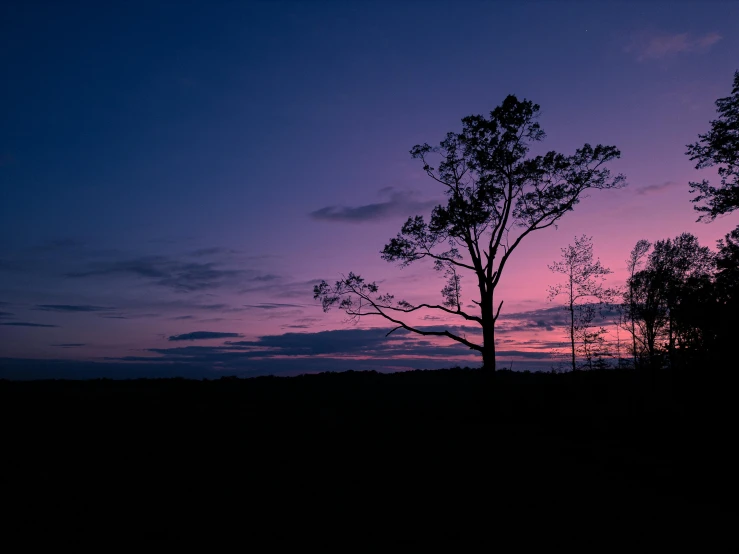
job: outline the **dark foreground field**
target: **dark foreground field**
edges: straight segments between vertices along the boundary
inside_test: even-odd
[[[109,541],[191,540],[236,534],[245,548],[266,535],[271,543],[294,539],[307,545],[337,542],[352,550],[379,540],[383,544],[423,542],[441,543],[479,541],[500,545],[504,535],[522,550],[531,540],[554,547],[572,545],[597,530],[599,550],[615,541],[681,541],[689,535],[706,541],[729,537],[735,547],[737,470],[734,394],[725,387],[711,388],[710,381],[688,386],[662,380],[657,384],[634,373],[613,371],[558,375],[499,372],[492,381],[473,369],[385,374],[352,372],[287,378],[225,379],[214,381],[175,380],[0,382],[3,438],[2,471],[3,534],[35,539],[74,540],[103,536]],[[521,534],[511,531],[521,525],[528,529]]]

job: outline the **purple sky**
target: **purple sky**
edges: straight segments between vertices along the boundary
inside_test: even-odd
[[[439,300],[443,281],[426,266],[401,270],[380,260],[379,252],[409,215],[426,214],[443,195],[407,152],[415,143],[438,143],[465,115],[490,112],[509,92],[542,105],[541,124],[548,136],[541,148],[570,152],[585,142],[617,145],[623,156],[611,169],[626,174],[628,188],[594,193],[554,228],[531,236],[511,260],[496,297],[505,300],[498,346],[501,362],[512,360],[515,368],[550,368],[549,350],[564,340],[560,314],[547,299],[547,286],[556,280],[546,267],[577,234],[593,235],[596,254],[613,272],[610,284],[623,284],[626,257],[637,239],[657,240],[690,231],[709,247],[738,223],[735,216],[700,225],[689,201],[688,182],[700,176],[683,152],[715,115],[714,99],[729,94],[733,72],[739,68],[739,4],[728,2],[462,2],[36,3],[28,0],[0,6],[0,100],[0,338],[0,376],[291,374],[319,370],[431,368],[479,364],[479,359],[453,343],[419,341],[401,333],[385,339],[386,327],[344,324],[340,313],[323,314],[312,298],[312,284],[352,270],[409,299]],[[427,319],[425,325],[459,324],[451,319]]]

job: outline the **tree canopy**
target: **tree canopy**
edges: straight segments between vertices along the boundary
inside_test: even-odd
[[[643,269],[632,274],[628,283],[629,295],[625,303],[632,324],[636,323],[637,330],[635,336],[641,347],[641,352],[651,368],[658,364],[661,351],[667,351],[669,364],[674,366],[677,350],[706,341],[708,332],[702,314],[713,314],[716,297],[712,280],[715,266],[715,255],[706,247],[701,246],[695,236],[689,233],[683,233],[673,239],[656,241]],[[645,246],[649,247],[647,241],[639,241],[634,252]],[[642,255],[647,251],[641,250]]]
[[[702,214],[699,219],[713,220],[718,216],[732,212],[739,208],[739,70],[734,75],[732,95],[716,100],[718,119],[711,121],[711,128],[708,133],[699,135],[699,141],[689,145],[686,153],[692,161],[696,161],[696,169],[718,166],[718,173],[720,177],[719,187],[712,186],[708,180],[690,183],[692,193],[699,193],[691,201],[700,204],[693,207]]]

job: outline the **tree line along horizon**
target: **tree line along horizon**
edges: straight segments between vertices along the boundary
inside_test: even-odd
[[[446,337],[481,354],[484,371],[496,372],[495,327],[503,305],[494,295],[510,256],[526,237],[554,225],[578,204],[585,191],[619,189],[627,185],[624,175],[613,175],[606,164],[621,157],[616,146],[585,144],[569,156],[555,151],[529,157],[530,146],[546,138],[537,120],[540,106],[511,94],[487,116],[474,115],[463,118],[461,133],[449,132],[438,146],[415,145],[409,153],[420,162],[427,176],[443,188],[447,202],[433,208],[428,221],[422,216],[410,217],[380,253],[383,260],[405,266],[427,259],[446,280],[439,303],[412,303],[381,291],[379,286],[350,271],[333,284],[323,281],[312,290],[325,312],[338,307],[353,321],[376,315],[394,325],[388,334],[400,329],[424,336]],[[733,355],[729,342],[739,334],[739,224],[711,250],[690,233],[655,241],[639,240],[627,259],[628,276],[624,287],[606,287],[605,277],[612,272],[594,257],[592,238],[584,234],[562,250],[560,259],[547,266],[563,280],[549,289],[549,299],[562,298],[567,317],[569,370],[627,367],[652,371],[668,368],[677,370],[697,364],[721,365]],[[730,95],[715,101],[717,114],[708,131],[687,147],[686,154],[698,169],[717,167],[720,183],[714,186],[709,180],[688,183],[698,220],[707,223],[739,209],[739,71],[735,71]],[[479,325],[483,339],[479,343],[451,331],[425,328],[409,323],[406,316],[432,310]],[[478,297],[470,299],[473,310],[462,302],[462,277],[470,277]],[[616,340],[610,340],[604,323],[609,317],[616,331]]]

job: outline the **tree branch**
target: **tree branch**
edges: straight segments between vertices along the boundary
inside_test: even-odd
[[[375,312],[367,312],[362,315],[379,315],[399,326],[392,331],[402,328],[414,333],[424,336],[444,336],[463,344],[473,350],[481,352],[483,350],[482,346],[473,343],[462,337],[455,335],[447,330],[443,331],[424,331],[404,323],[391,317],[379,310]]]
[[[385,336],[386,337],[388,336],[395,331],[396,331],[400,329],[404,327],[400,326],[397,326],[388,332]]]
[[[497,321],[498,318],[503,304],[503,301],[501,301],[496,312],[495,317],[494,315],[493,321]]]

